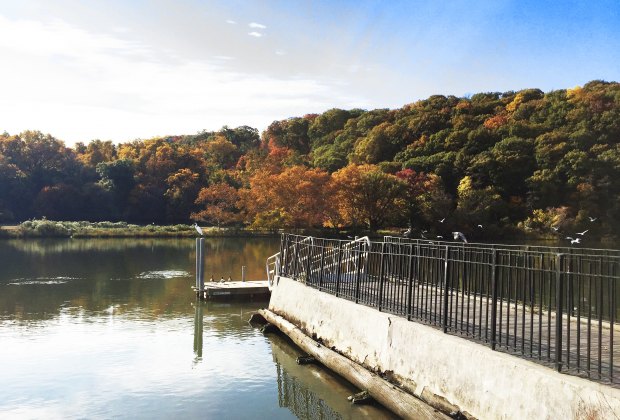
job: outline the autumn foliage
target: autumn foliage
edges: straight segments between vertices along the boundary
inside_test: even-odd
[[[37,131],[0,135],[0,223],[16,223],[36,216],[62,220],[119,221],[166,224],[196,222],[218,226],[248,226],[254,228],[355,228],[408,227],[438,235],[455,228],[472,235],[482,234],[477,225],[497,234],[520,228],[553,233],[552,228],[589,230],[601,234],[619,235],[620,220],[620,84],[594,80],[581,87],[545,93],[537,89],[479,93],[463,98],[435,95],[397,109],[353,110],[335,109],[274,122],[261,134],[246,126],[196,134],[137,140],[116,145],[109,141],[94,140],[68,149],[62,141]]]

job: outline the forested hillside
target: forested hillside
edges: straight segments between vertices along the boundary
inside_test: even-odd
[[[515,92],[479,93],[466,98],[435,96],[392,110],[333,110],[274,122],[261,134],[246,126],[212,132],[135,141],[118,145],[97,140],[68,149],[62,141],[35,131],[0,136],[0,223],[12,223],[35,217],[62,220],[121,220],[140,223],[175,223],[195,220],[216,226],[243,225],[259,228],[329,227],[370,229],[412,226],[417,233],[442,234],[456,228],[475,237],[498,236],[516,229],[547,234],[587,229],[599,235],[617,235],[620,230],[620,84],[594,81],[578,88],[548,92],[532,89]]]

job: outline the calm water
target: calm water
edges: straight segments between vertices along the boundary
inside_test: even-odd
[[[390,414],[378,407],[351,406],[345,398],[358,390],[324,370],[313,366],[298,366],[294,360],[300,353],[283,338],[275,336],[265,337],[247,324],[251,311],[266,306],[266,302],[233,304],[209,302],[197,303],[190,288],[194,281],[194,243],[193,239],[171,240],[149,239],[1,240],[0,242],[0,418],[200,418],[269,419],[302,418],[390,418]],[[207,276],[239,279],[242,265],[247,266],[247,279],[263,279],[265,258],[278,251],[279,239],[225,239],[206,240]]]

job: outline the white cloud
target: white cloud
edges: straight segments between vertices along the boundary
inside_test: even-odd
[[[277,50],[276,49],[275,54],[281,56],[286,55],[286,52],[282,50]]]
[[[227,21],[226,19],[226,23],[231,24],[237,24],[237,22],[233,20],[228,19]]]
[[[230,66],[238,61],[227,55],[214,55],[207,59],[196,57],[178,57],[155,46],[110,35],[93,33],[61,21],[49,22],[10,20],[0,16],[0,54],[8,65],[0,66],[0,130],[14,134],[27,129],[35,129],[50,133],[70,144],[95,139],[120,141],[172,134],[194,133],[203,129],[214,130],[224,126],[248,125],[263,129],[274,120],[314,112],[320,112],[333,107],[365,107],[368,102],[356,94],[345,94],[346,87],[335,80],[322,80],[311,77],[271,76],[267,73],[245,73]]]
[[[268,27],[264,25],[259,23],[253,22],[248,25],[250,28],[261,29],[265,29]]]
[[[254,31],[253,32],[249,32],[248,35],[255,37],[262,37],[263,35],[264,34]]]

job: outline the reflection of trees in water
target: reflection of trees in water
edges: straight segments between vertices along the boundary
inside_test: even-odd
[[[187,313],[189,301],[193,300],[194,295],[188,287],[194,284],[195,256],[195,241],[191,239],[122,239],[9,240],[0,242],[0,261],[11,263],[0,264],[0,317],[26,321],[56,318],[63,308],[79,308],[91,312],[105,311],[112,305],[120,305],[115,314],[146,308],[155,316],[172,316],[176,313]],[[279,238],[207,238],[206,266],[208,279],[210,275],[239,278],[242,264],[247,267],[247,279],[265,278],[264,267],[266,258],[276,252],[279,244]],[[144,273],[170,271],[188,272],[185,276],[162,278],[156,274],[151,277]]]
[[[280,407],[286,407],[295,415],[300,419],[342,419],[342,416],[329,407],[325,401],[320,398],[303,384],[296,378],[288,374],[286,370],[281,367],[280,364],[276,364],[277,373],[278,395],[278,402]]]

